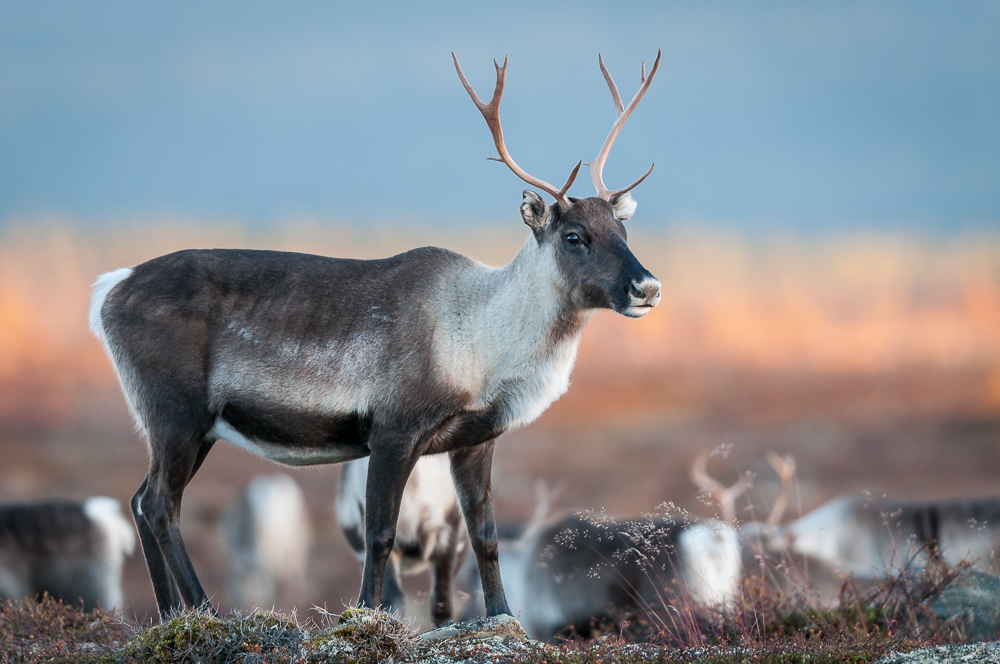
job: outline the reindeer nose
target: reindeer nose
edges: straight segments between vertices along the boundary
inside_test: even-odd
[[[654,278],[648,277],[640,281],[632,281],[629,285],[629,292],[630,296],[639,301],[637,304],[641,303],[650,306],[654,306],[659,303],[661,292],[661,285],[659,281]]]

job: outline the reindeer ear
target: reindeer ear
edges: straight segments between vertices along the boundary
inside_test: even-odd
[[[520,210],[523,221],[527,225],[535,232],[541,231],[548,223],[551,217],[551,211],[539,194],[531,190],[524,190],[522,202],[520,206]]]
[[[632,197],[630,192],[626,192],[614,197],[609,201],[612,206],[615,219],[622,222],[628,220],[635,212],[637,205],[636,201]]]

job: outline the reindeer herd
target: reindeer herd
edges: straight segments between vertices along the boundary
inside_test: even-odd
[[[525,182],[555,199],[548,204],[533,189],[523,191],[519,214],[531,233],[511,263],[496,269],[444,249],[425,247],[380,260],[354,260],[272,251],[188,249],[102,275],[94,286],[89,325],[108,353],[135,423],[150,452],[149,471],[129,503],[161,618],[184,607],[214,610],[184,545],[179,520],[183,492],[219,439],[286,466],[344,463],[335,511],[344,535],[364,565],[358,605],[405,610],[400,574],[431,571],[431,618],[438,625],[461,616],[515,614],[534,638],[549,638],[564,627],[620,611],[644,611],[663,603],[668,586],[701,606],[723,608],[737,599],[745,575],[762,574],[788,587],[810,587],[824,603],[834,603],[844,577],[875,578],[904,554],[956,561],[971,557],[992,566],[1000,500],[914,504],[859,495],[839,498],[795,520],[784,521],[795,469],[790,459],[770,459],[783,487],[766,521],[743,520],[736,507],[748,480],[726,487],[710,478],[705,455],[694,461],[691,480],[718,505],[719,519],[697,520],[686,516],[616,519],[576,513],[551,514],[546,497],[528,522],[499,538],[492,500],[491,469],[494,446],[503,432],[532,422],[566,390],[583,330],[597,308],[640,319],[660,302],[660,284],[627,246],[625,223],[637,208],[631,192],[653,169],[625,188],[610,191],[603,181],[603,167],[621,128],[646,93],[658,69],[660,53],[627,107],[601,57],[598,62],[615,104],[616,118],[594,161],[588,163],[596,197],[569,197],[582,160],[559,188],[525,172],[508,153],[498,115],[508,66],[495,63],[496,83],[488,104],[479,99],[453,55],[457,76],[488,125],[500,161]],[[0,596],[23,597],[44,592],[88,605],[122,606],[121,566],[134,545],[134,533],[110,499],[0,507]],[[308,584],[311,528],[301,493],[290,476],[258,478],[225,517],[229,602],[265,605]]]
[[[616,519],[588,510],[553,510],[551,495],[540,485],[534,513],[523,523],[504,526],[497,546],[503,585],[512,610],[530,637],[549,640],[571,627],[582,634],[594,621],[657,612],[673,601],[722,612],[740,600],[743,580],[753,577],[786,592],[798,592],[816,606],[835,607],[846,583],[869,586],[904,568],[915,569],[936,558],[952,566],[967,561],[996,574],[1000,535],[1000,498],[941,501],[908,501],[862,493],[842,495],[795,519],[783,519],[792,495],[795,466],[791,458],[769,457],[781,487],[765,521],[739,518],[739,503],[751,483],[745,475],[729,487],[713,479],[706,470],[709,454],[701,454],[693,462],[689,476],[701,495],[711,498],[718,517],[700,520],[678,511]],[[83,502],[61,501],[0,506],[0,598],[20,598],[45,594],[87,607],[123,607],[122,565],[135,546],[135,534],[112,498],[95,497]],[[443,455],[421,457],[405,486],[395,541],[385,579],[385,609],[403,613],[407,602],[399,576],[430,571],[430,616],[435,625],[480,617],[487,613],[476,558],[467,554],[470,546],[446,459]],[[231,606],[269,606],[303,597],[314,575],[312,520],[296,481],[286,473],[255,477],[223,514],[218,528],[227,566],[224,598]],[[344,537],[363,563],[366,459],[344,463],[334,509]]]

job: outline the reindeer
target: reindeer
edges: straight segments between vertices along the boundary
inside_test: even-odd
[[[755,573],[781,590],[797,589],[807,592],[811,601],[824,606],[835,606],[847,585],[862,590],[905,568],[916,569],[933,559],[954,566],[962,562],[974,562],[995,572],[1000,541],[1000,498],[961,499],[941,501],[916,501],[859,493],[840,496],[794,520],[779,523],[787,505],[795,469],[793,459],[770,456],[770,462],[781,479],[782,489],[767,522],[752,521],[738,525],[744,569]],[[703,492],[719,495],[722,485],[704,474],[704,459],[700,457],[694,464],[691,477]],[[730,502],[722,501],[719,510],[728,515]]]
[[[0,505],[0,598],[9,599],[47,595],[68,602],[81,601],[87,611],[99,606],[109,609],[123,606],[121,579],[124,558],[134,551],[135,536],[131,525],[123,518],[117,500],[105,497],[94,497],[84,501],[52,501],[36,503]]]
[[[542,498],[520,538],[500,541],[499,551],[504,587],[526,633],[533,639],[549,640],[571,626],[583,635],[593,621],[657,613],[678,600],[688,600],[701,607],[723,608],[738,595],[740,576],[740,558],[735,530],[720,521],[697,522],[668,518],[648,518],[617,520],[588,513],[564,514],[545,519],[549,501]],[[462,619],[471,619],[481,615],[484,607],[480,591],[476,584],[475,561],[470,560],[462,570],[463,583],[472,590]]]
[[[775,537],[790,551],[828,562],[861,579],[879,579],[896,569],[908,566],[922,566],[930,558],[953,566],[965,561],[973,562],[996,572],[997,553],[1000,548],[1000,498],[993,497],[936,501],[919,501],[857,493],[836,498],[801,517],[778,528]]]
[[[997,565],[996,553],[1000,547],[1000,499],[994,497],[937,501],[904,500],[886,496],[876,497],[866,492],[837,497],[796,519],[781,524],[781,517],[787,506],[795,471],[794,460],[789,457],[782,459],[772,454],[769,461],[781,480],[781,490],[767,522],[750,522],[739,525],[741,543],[746,551],[758,559],[758,566],[773,577],[780,568],[786,574],[799,572],[798,583],[812,584],[822,603],[832,604],[848,576],[859,586],[870,585],[901,567],[918,566],[932,558],[953,566],[966,561],[993,566]],[[691,476],[702,491],[716,495],[723,486],[703,473],[705,455],[695,462]],[[721,500],[720,512],[732,515],[731,501]],[[746,486],[742,479],[728,491]],[[745,557],[744,568],[753,569]]]
[[[703,452],[696,457],[688,476],[703,495],[709,496],[718,504],[721,518],[737,530],[743,576],[786,593],[795,592],[803,594],[813,603],[823,606],[836,606],[848,575],[829,561],[789,549],[781,536],[781,521],[787,508],[795,474],[795,461],[791,456],[781,457],[773,453],[768,455],[768,461],[780,480],[780,491],[768,516],[764,521],[751,520],[741,522],[737,517],[736,500],[750,488],[746,478],[742,476],[732,485],[726,486],[708,474],[707,465],[709,454]]]
[[[422,456],[414,466],[403,491],[393,550],[390,556],[384,579],[383,596],[386,608],[402,613],[405,605],[405,596],[399,577],[400,573],[415,574],[430,568],[432,575],[430,602],[433,621],[439,626],[452,619],[453,582],[457,567],[465,558],[469,543],[468,534],[463,526],[459,501],[450,477],[449,459],[444,455]],[[340,526],[352,548],[363,563],[365,556],[364,524],[368,459],[364,458],[343,464],[336,509]]]
[[[400,502],[409,473],[422,455],[448,453],[457,494],[480,568],[489,616],[509,612],[499,571],[490,478],[494,442],[505,430],[529,424],[566,390],[583,329],[596,309],[607,308],[634,319],[645,315],[660,301],[660,284],[628,249],[624,224],[637,207],[630,193],[653,169],[625,188],[610,191],[603,183],[603,166],[619,131],[649,87],[659,63],[659,52],[647,79],[643,65],[640,88],[626,108],[602,59],[598,58],[618,115],[590,169],[597,197],[574,198],[567,195],[582,163],[578,163],[561,189],[528,174],[515,163],[505,146],[498,113],[507,67],[496,64],[496,86],[488,105],[479,100],[452,54],[459,78],[487,123],[500,159],[521,179],[556,199],[549,205],[533,190],[524,190],[519,211],[532,232],[518,254],[505,267],[493,268],[444,249],[426,247],[379,260],[352,260],[283,252],[239,250],[185,250],[102,275],[95,284],[90,312],[91,327],[108,352],[132,414],[150,450],[150,468],[131,503],[161,617],[181,607],[212,607],[183,543],[178,521],[183,491],[220,438],[275,462],[296,466],[369,459],[365,517],[365,561],[358,605],[382,605],[385,567],[393,547]]]
[[[280,594],[299,594],[305,589],[309,553],[312,537],[312,530],[303,496],[296,482],[288,474],[281,474],[255,477],[237,503],[226,513],[223,525],[228,546],[227,595],[230,602],[238,606],[272,606],[278,599]]]

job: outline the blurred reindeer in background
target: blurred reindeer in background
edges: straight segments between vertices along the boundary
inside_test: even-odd
[[[304,499],[296,482],[286,474],[254,477],[241,499],[225,514],[223,526],[227,542],[228,562],[226,588],[229,601],[235,606],[256,606],[271,607],[283,597],[299,595],[305,590],[312,531]]]
[[[747,478],[741,475],[737,482],[727,487],[707,473],[707,465],[710,454],[703,452],[697,456],[688,475],[702,494],[710,497],[718,506],[723,520],[737,530],[744,578],[768,585],[784,593],[798,593],[812,603],[822,606],[836,606],[847,575],[828,560],[789,549],[781,535],[780,523],[787,509],[795,475],[795,462],[791,456],[781,457],[773,453],[768,456],[768,461],[780,480],[780,489],[768,517],[763,521],[754,520],[741,522],[737,519],[736,500],[750,488]]]
[[[499,553],[504,585],[512,607],[529,637],[547,641],[569,628],[585,636],[593,623],[633,616],[652,616],[678,597],[704,608],[724,606],[738,596],[740,576],[740,562],[737,535],[731,527],[719,521],[693,522],[684,519],[650,518],[619,520],[588,514],[558,515],[547,519],[548,497],[541,493],[538,506],[520,538],[501,541]],[[463,619],[483,615],[484,607],[475,585],[477,574],[471,560],[462,573],[463,581],[473,590]]]
[[[388,610],[404,613],[405,597],[399,574],[416,574],[430,568],[432,576],[430,599],[431,614],[436,626],[452,620],[453,582],[457,568],[465,557],[469,547],[469,539],[450,472],[450,462],[447,455],[422,456],[416,463],[403,490],[395,538],[383,582],[384,607]],[[366,485],[368,473],[368,458],[347,462],[342,470],[336,509],[342,531],[361,562],[365,561],[365,539],[364,535]]]
[[[855,589],[869,588],[901,571],[918,569],[931,560],[953,566],[970,561],[993,574],[997,572],[997,552],[1000,546],[1000,498],[991,497],[975,499],[935,501],[904,500],[861,493],[840,496],[794,520],[780,522],[787,506],[795,471],[794,460],[771,455],[769,460],[781,480],[781,491],[766,522],[751,521],[737,525],[745,574],[754,574],[783,592],[804,592],[813,603],[823,606],[835,606],[849,585]],[[728,489],[706,474],[707,455],[700,455],[692,467],[691,478],[701,491],[714,497],[727,520],[734,518],[733,500],[747,488],[744,477]]]
[[[121,583],[122,570],[125,556],[132,554],[135,546],[135,535],[132,525],[122,517],[118,501],[107,497],[94,497],[84,501],[55,501],[0,505],[0,598],[8,599],[31,598],[45,594],[69,603],[81,601],[87,610],[100,606],[106,609],[120,608],[124,604]]]
[[[873,496],[861,493],[837,497],[796,520],[777,527],[774,540],[789,551],[827,562],[860,579],[882,578],[890,571],[912,566],[919,567],[932,559],[954,566],[961,562],[971,562],[993,573],[997,573],[997,552],[1000,548],[1000,497],[969,499],[922,501]]]

